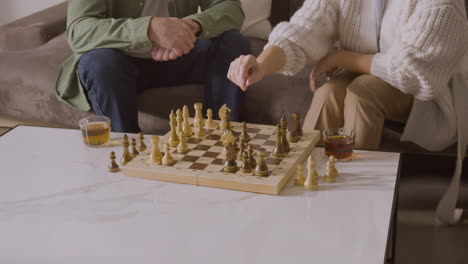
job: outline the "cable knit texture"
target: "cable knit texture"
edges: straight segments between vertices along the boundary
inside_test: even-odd
[[[384,53],[376,54],[372,62],[371,74],[382,79],[404,93],[414,95],[415,101],[402,140],[410,140],[430,150],[440,150],[456,142],[457,138],[457,115],[461,114],[455,109],[453,97],[457,89],[467,89],[466,83],[457,87],[450,85],[452,79],[462,68],[462,59],[466,56],[468,40],[468,24],[463,0],[409,0],[401,8],[394,34],[395,39],[391,47]],[[292,17],[290,22],[280,23],[272,32],[268,46],[274,45],[283,49],[286,55],[286,63],[281,72],[287,75],[295,75],[308,63],[318,61],[331,51],[335,42],[339,40],[342,49],[360,53],[359,36],[361,0],[306,0],[302,8]]]

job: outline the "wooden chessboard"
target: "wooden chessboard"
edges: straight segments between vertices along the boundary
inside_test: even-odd
[[[298,164],[304,161],[310,154],[321,136],[318,131],[304,131],[304,136],[296,143],[290,143],[291,150],[285,158],[277,159],[271,154],[275,148],[276,136],[276,126],[248,124],[248,133],[252,139],[249,143],[255,150],[261,148],[266,150],[266,160],[269,170],[269,177],[257,177],[252,174],[244,174],[239,171],[233,174],[223,172],[224,160],[220,158],[223,149],[223,145],[220,139],[222,134],[221,130],[207,130],[207,135],[203,138],[190,137],[187,142],[190,151],[185,154],[179,154],[172,148],[172,155],[178,162],[172,166],[166,166],[150,163],[150,149],[146,150],[122,168],[125,175],[132,177],[163,181],[244,191],[274,195],[278,195],[295,172]],[[242,130],[242,123],[231,122],[233,134],[237,137]],[[169,133],[161,138],[161,143],[167,143],[169,137]],[[237,160],[238,167],[243,161]],[[161,144],[161,150],[164,150],[163,144]]]

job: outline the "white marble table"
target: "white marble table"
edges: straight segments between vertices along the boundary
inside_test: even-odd
[[[159,263],[163,264],[178,263],[230,264],[251,263],[383,263],[385,255],[400,154],[375,152],[357,152],[353,162],[339,163],[337,167],[341,173],[336,184],[328,185],[321,183],[319,192],[308,192],[289,183],[279,197],[218,189],[128,178],[120,173],[112,174],[106,171],[109,152],[114,150],[121,154],[120,147],[93,149],[83,145],[79,131],[21,126],[0,137],[0,263],[88,263]],[[321,164],[324,157],[321,149],[315,149],[314,154]],[[323,163],[318,170],[323,174]]]

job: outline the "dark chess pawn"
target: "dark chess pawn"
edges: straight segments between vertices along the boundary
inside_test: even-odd
[[[250,145],[248,145],[247,151],[249,156],[249,160],[252,168],[255,168],[257,163],[254,157],[254,151],[252,146]]]
[[[257,157],[258,155],[257,163],[255,169],[255,175],[258,176],[263,177],[267,177],[268,175],[268,168],[266,163],[265,156],[266,154],[264,149],[259,149],[261,150],[257,150]]]
[[[300,118],[299,114],[293,114],[289,120],[288,122],[287,129],[288,127],[287,136],[287,140],[290,142],[298,142],[300,138],[302,135],[302,130],[300,122]]]
[[[147,147],[144,142],[144,135],[141,133],[138,134],[139,138],[139,147],[138,149],[140,153],[144,152],[147,148]]]
[[[286,153],[289,153],[290,151],[290,147],[289,143],[287,139],[287,123],[285,115],[283,115],[280,121],[280,127],[282,131],[282,136],[281,141],[283,145],[283,148]]]
[[[133,159],[131,154],[129,150],[129,140],[127,135],[125,133],[123,140],[123,154],[121,160],[121,165],[124,166],[127,164]]]
[[[138,150],[137,149],[136,144],[137,146],[136,139],[132,139],[132,144],[131,142],[132,149],[131,154],[133,159],[134,158],[136,157],[140,154]]]
[[[243,122],[242,125],[242,132],[240,136],[239,137],[239,138],[244,140],[245,143],[248,143],[251,139],[251,138],[247,131],[247,126],[246,122]]]
[[[246,141],[245,143],[244,139],[240,138],[238,144],[238,160],[243,160],[243,155],[246,150]]]
[[[249,157],[249,153],[246,151],[244,151],[243,154],[243,162],[241,166],[241,170],[243,174],[244,173],[248,174],[252,172],[252,167],[250,163]]]
[[[119,166],[116,162],[116,157],[115,152],[111,152],[110,157],[110,163],[108,167],[108,171],[114,173],[114,172],[118,172],[120,170]]]
[[[235,148],[232,144],[228,144],[226,147],[227,152],[226,157],[227,155],[226,160],[224,166],[224,172],[229,173],[233,173],[237,172],[238,169],[237,164],[235,158],[236,160]]]

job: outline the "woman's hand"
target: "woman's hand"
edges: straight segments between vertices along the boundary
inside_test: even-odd
[[[243,55],[231,63],[228,74],[228,79],[238,86],[245,92],[248,88],[248,87],[260,81],[264,78],[265,74],[263,70],[261,65],[259,64],[254,56],[250,55],[245,56]]]

